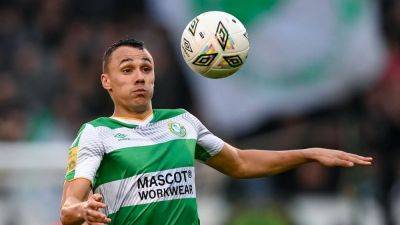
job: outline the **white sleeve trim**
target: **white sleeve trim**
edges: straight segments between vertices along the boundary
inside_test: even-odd
[[[219,153],[223,147],[225,142],[220,138],[216,136],[212,133],[193,115],[188,112],[186,112],[184,116],[194,127],[196,129],[197,135],[197,143],[202,147],[212,156],[213,156]]]

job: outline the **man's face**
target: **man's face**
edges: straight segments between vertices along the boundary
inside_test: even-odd
[[[103,87],[108,90],[115,104],[119,106],[126,107],[136,112],[144,112],[151,104],[151,99],[153,95],[154,87],[154,62],[150,54],[146,49],[140,50],[140,49],[127,46],[121,46],[112,53],[110,57],[107,71],[101,77]]]

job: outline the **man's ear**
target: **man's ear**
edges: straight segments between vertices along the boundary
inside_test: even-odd
[[[103,88],[109,91],[111,91],[111,86],[109,76],[110,75],[106,73],[102,73],[104,74],[101,74],[101,81]]]

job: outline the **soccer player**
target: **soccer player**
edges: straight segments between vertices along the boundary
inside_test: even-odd
[[[103,60],[103,73],[101,77],[102,86],[108,91],[114,103],[114,114],[110,117],[102,117],[86,123],[81,127],[69,151],[68,167],[65,179],[60,217],[63,225],[81,224],[98,225],[106,224],[121,225],[200,225],[197,212],[194,165],[196,159],[201,161],[225,174],[235,178],[251,178],[268,176],[283,172],[309,162],[318,162],[325,166],[334,166],[351,167],[355,165],[371,165],[373,159],[341,151],[318,148],[282,151],[252,150],[241,150],[230,145],[211,133],[197,118],[184,109],[153,109],[151,103],[155,79],[153,58],[142,42],[132,39],[125,39],[114,44],[105,52]]]

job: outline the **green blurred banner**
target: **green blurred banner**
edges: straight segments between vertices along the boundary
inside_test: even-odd
[[[251,0],[247,1],[237,0],[165,0],[161,1],[151,0],[154,12],[154,17],[167,26],[176,45],[176,52],[182,60],[182,67],[187,68],[179,52],[180,37],[185,26],[194,17],[202,12],[214,10],[226,11],[240,19],[246,26],[250,41],[250,50],[247,62],[239,72],[230,78],[218,80],[210,80],[188,71],[193,90],[199,97],[199,107],[210,124],[215,124],[215,129],[230,135],[243,134],[272,117],[305,113],[341,101],[356,91],[362,90],[372,85],[379,77],[384,61],[385,52],[383,42],[380,37],[376,2],[367,0]]]

